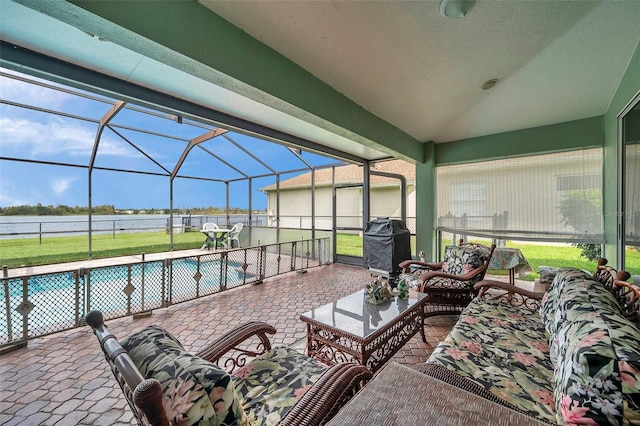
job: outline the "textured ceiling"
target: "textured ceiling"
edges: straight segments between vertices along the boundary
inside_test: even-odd
[[[366,110],[419,141],[440,143],[604,115],[640,40],[640,1],[480,0],[464,19],[452,20],[440,16],[438,1],[226,1],[198,0],[201,4],[258,40],[266,44]],[[80,9],[76,4],[58,0],[0,0],[0,34],[3,40],[126,81],[238,117],[362,158],[374,160],[396,156],[391,149],[372,142],[369,135],[361,136],[287,102],[224,74],[187,56]],[[480,84],[491,78],[499,78],[499,83],[490,91],[481,91]],[[194,25],[189,21],[182,28]]]
[[[464,19],[452,20],[440,16],[438,1],[231,1],[199,0],[202,4],[298,64],[366,109],[422,141],[443,142],[595,116],[605,112],[640,37],[640,1],[479,1]],[[491,91],[481,91],[480,85],[491,77],[501,80]]]

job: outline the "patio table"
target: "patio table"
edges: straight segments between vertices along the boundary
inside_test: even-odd
[[[535,419],[477,395],[417,371],[412,368],[395,363],[390,363],[377,373],[371,381],[359,392],[328,422],[327,426],[394,425],[495,425],[506,426],[539,425],[543,424]]]
[[[488,270],[509,270],[509,283],[513,285],[515,284],[515,274],[517,273],[521,276],[527,272],[531,272],[532,268],[522,253],[519,248],[495,247],[492,257],[488,266]]]
[[[427,300],[425,293],[411,292],[409,299],[401,299],[396,296],[385,302],[375,305],[365,301],[365,291],[361,290],[336,301],[311,310],[300,316],[301,320],[307,323],[307,354],[330,365],[347,361],[360,363],[374,372],[384,365],[396,352],[418,332],[421,333],[422,341],[426,342],[424,331],[424,305]]]
[[[212,229],[206,231],[202,230],[200,231],[208,237],[201,248],[203,249],[209,246],[213,243],[213,249],[217,249],[218,244],[218,240],[220,240],[226,237],[228,240],[228,235],[231,229],[223,228],[218,228]]]

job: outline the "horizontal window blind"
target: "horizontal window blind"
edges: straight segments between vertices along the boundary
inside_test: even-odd
[[[640,141],[628,141],[625,152],[625,221],[625,234],[626,244],[631,246],[640,247]]]
[[[602,198],[602,148],[593,148],[565,152],[454,165],[441,166],[437,168],[438,224],[440,228],[475,231],[499,238],[548,240],[601,242],[603,237]]]

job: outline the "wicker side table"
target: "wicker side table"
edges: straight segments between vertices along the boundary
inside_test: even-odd
[[[347,425],[351,426],[366,425],[388,426],[397,425],[481,425],[504,426],[545,425],[533,418],[481,397],[475,394],[449,384],[405,366],[395,363],[389,363],[375,375],[373,379],[348,403],[340,411],[328,424],[334,426]]]

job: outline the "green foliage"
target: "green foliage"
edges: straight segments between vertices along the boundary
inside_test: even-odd
[[[590,229],[599,229],[601,225],[601,189],[589,189],[587,190],[573,190],[565,191],[564,198],[560,201],[559,210],[562,217],[562,222],[564,225],[572,228],[579,233],[583,233]]]
[[[601,257],[601,247],[599,244],[579,243],[573,243],[572,246],[577,248],[581,250],[581,256],[591,261],[597,261],[597,259]]]
[[[34,206],[25,205],[4,207],[0,207],[0,216],[57,216],[80,215],[87,215],[89,210],[87,207],[59,205],[55,206],[44,206],[39,203]],[[186,209],[173,209],[173,214],[221,215],[219,214],[226,214],[226,208],[209,206],[210,207],[198,207]],[[125,214],[127,210],[121,209],[117,210],[113,205],[103,205],[101,206],[93,206],[92,210],[92,214],[99,215],[108,215]],[[130,209],[135,215],[143,211],[147,213],[157,213],[169,215],[172,211],[169,209],[162,209],[151,208],[147,209]],[[247,214],[249,209],[235,207],[230,207],[230,214]]]
[[[601,189],[589,189],[587,190],[573,190],[565,191],[564,198],[560,201],[559,210],[562,217],[562,223],[580,233],[585,233],[591,229],[599,229],[601,226]],[[581,256],[590,261],[596,261],[601,255],[601,247],[599,244],[587,243],[573,243],[572,246],[577,248],[581,251]]]
[[[56,216],[79,215],[88,215],[88,207],[82,207],[78,206],[72,207],[64,205],[52,206],[53,205],[45,206],[39,203],[34,206],[23,205],[6,207],[4,208],[0,207],[0,215],[11,216],[20,216],[24,215],[35,216]],[[113,205],[93,206],[93,214],[106,215],[113,215],[117,213]]]

